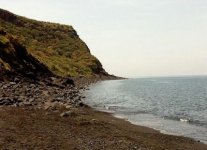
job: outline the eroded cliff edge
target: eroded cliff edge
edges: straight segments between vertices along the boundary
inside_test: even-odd
[[[52,74],[64,77],[68,76],[73,77],[85,76],[83,77],[102,76],[109,76],[109,74],[104,70],[100,61],[96,57],[91,54],[89,49],[87,45],[80,39],[77,33],[72,26],[46,22],[38,21],[30,19],[20,16],[14,14],[6,10],[0,9],[0,62],[1,76],[6,72],[16,72],[26,74],[33,72],[41,74],[41,73]]]

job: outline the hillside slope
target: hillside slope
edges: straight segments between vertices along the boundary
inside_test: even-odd
[[[33,77],[40,75],[52,75],[52,73],[45,65],[40,62],[34,57],[28,53],[26,48],[22,45],[19,42],[19,41],[12,36],[7,34],[5,31],[1,30],[0,31],[0,74],[1,78],[6,75],[8,74],[8,72],[17,74],[25,76],[29,76],[33,75]]]
[[[16,15],[6,10],[0,9],[0,30],[5,32],[13,36],[13,39],[17,39],[20,43],[26,47],[25,50],[27,50],[28,54],[32,56],[40,62],[44,64],[48,69],[56,75],[63,76],[89,76],[104,75],[108,75],[102,67],[102,65],[98,59],[91,54],[89,49],[85,43],[80,39],[77,33],[72,26],[58,24],[56,23],[43,22],[30,19]],[[7,39],[1,35],[2,41]],[[2,57],[0,54],[0,61],[2,61]]]

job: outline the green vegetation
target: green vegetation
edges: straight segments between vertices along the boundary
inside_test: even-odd
[[[8,45],[9,41],[6,37],[2,36],[0,36],[0,46],[2,47]]]
[[[4,62],[0,57],[0,68],[1,66],[3,70],[3,68],[6,70],[10,70],[11,69],[9,64]]]
[[[90,51],[85,43],[81,40],[72,26],[65,25],[61,25],[56,23],[42,22],[15,15],[7,11],[0,9],[0,27],[8,33],[13,35],[16,38],[24,45],[25,45],[30,54],[36,58],[41,62],[47,66],[51,71],[57,75],[64,76],[78,76],[82,75],[86,76],[90,76],[98,74],[106,74],[101,64],[95,57],[90,54]],[[0,37],[0,45],[5,45],[8,41],[2,37]]]

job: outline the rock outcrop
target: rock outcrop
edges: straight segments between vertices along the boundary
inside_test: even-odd
[[[1,28],[0,33],[0,73],[1,77],[0,78],[2,81],[3,77],[10,76],[14,74],[19,75],[26,77],[35,78],[41,75],[45,75],[49,76],[52,75],[52,72],[43,64],[30,54],[28,52],[26,48],[18,42],[19,41],[12,36],[8,34],[3,30]]]

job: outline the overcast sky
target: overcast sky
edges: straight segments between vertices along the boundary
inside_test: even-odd
[[[117,75],[128,77],[151,76],[197,75],[207,75],[207,0],[0,0],[0,7],[8,10],[20,15],[40,20],[55,22],[72,25],[77,31],[80,36],[87,44],[91,50],[91,53],[97,57],[102,63],[105,69],[110,73]]]

